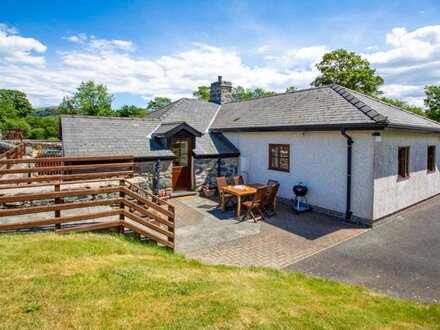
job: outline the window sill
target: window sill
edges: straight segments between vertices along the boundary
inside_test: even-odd
[[[436,170],[427,170],[427,174],[432,174],[436,172]]]
[[[397,182],[399,182],[409,180],[410,176],[404,177],[399,177],[398,175]]]
[[[268,168],[268,170],[276,171],[280,172],[284,172],[288,173],[291,171],[289,170],[278,169],[272,168]]]

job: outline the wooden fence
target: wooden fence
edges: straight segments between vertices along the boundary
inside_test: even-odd
[[[62,182],[50,183],[54,187],[53,192],[35,193],[24,193],[20,195],[0,197],[0,204],[11,203],[25,203],[26,206],[0,209],[0,217],[46,213],[41,219],[0,224],[0,231],[18,230],[51,225],[55,225],[56,233],[64,233],[74,231],[86,231],[111,228],[118,228],[122,234],[126,228],[162,245],[173,250],[175,246],[175,210],[174,206],[154,195],[137,185],[125,179],[117,179],[118,185],[91,189],[65,190],[60,189],[65,185],[71,184],[73,182]],[[108,210],[72,215],[62,215],[62,211],[98,206],[109,206]],[[118,220],[108,220],[96,223],[72,226],[72,223],[105,218],[117,215]],[[93,200],[69,202],[63,199],[82,196],[93,196]],[[53,200],[50,205],[38,203],[38,201],[46,201]],[[47,212],[53,212],[53,216],[47,219]],[[27,188],[36,185],[25,185],[23,191]],[[62,224],[69,223],[69,226],[62,228]]]
[[[32,184],[34,183],[76,181],[107,178],[114,177],[132,177],[134,174],[134,165],[133,156],[127,155],[122,156],[83,157],[61,157],[22,159],[18,158],[0,159],[0,176],[7,174],[20,174],[24,177],[16,177],[0,178],[0,189],[17,188],[11,185],[24,184]],[[27,168],[12,168],[16,164],[26,164]],[[6,169],[2,168],[6,165]],[[1,185],[7,185],[6,187]]]
[[[1,154],[0,155],[0,169],[3,169],[5,166],[7,169],[11,168],[13,160],[22,159],[26,152],[26,147],[25,143],[21,143],[21,144],[14,147]]]

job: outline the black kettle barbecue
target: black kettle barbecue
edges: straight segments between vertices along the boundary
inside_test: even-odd
[[[292,201],[292,207],[293,211],[297,214],[308,211],[310,211],[313,209],[308,204],[306,199],[305,196],[308,192],[308,188],[301,182],[300,182],[292,188],[295,195],[295,197]]]

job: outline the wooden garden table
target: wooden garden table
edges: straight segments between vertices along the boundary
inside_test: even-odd
[[[235,195],[237,198],[237,219],[240,220],[241,208],[241,202],[243,197],[253,196],[256,192],[258,187],[265,186],[264,184],[257,183],[255,184],[244,185],[246,189],[238,189],[234,187],[236,186],[231,185],[223,187],[223,191],[221,203],[222,208],[223,212],[225,208],[225,193]]]

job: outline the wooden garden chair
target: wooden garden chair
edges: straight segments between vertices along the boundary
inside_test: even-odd
[[[235,208],[236,204],[234,201],[235,196],[233,194],[225,193],[224,194],[223,188],[227,186],[227,182],[225,177],[217,177],[216,179],[218,192],[220,197],[220,201],[218,205],[217,204],[217,208],[222,206],[221,203],[223,194],[225,198],[225,207],[229,206],[228,205],[229,202],[233,208],[234,206]]]
[[[234,185],[242,185],[244,184],[243,177],[241,176],[235,176],[233,177]]]
[[[276,215],[276,198],[280,185],[279,183],[268,188],[262,203],[262,207],[261,208],[264,213],[269,217]],[[272,214],[268,213],[272,211]]]
[[[258,187],[255,195],[252,201],[246,201],[241,204],[247,209],[246,213],[241,220],[245,220],[250,215],[256,224],[258,220],[264,220],[264,218],[261,207],[262,205],[263,200],[267,190],[267,186],[261,186],[263,187]],[[256,212],[260,213],[260,217],[256,217]]]
[[[269,188],[277,184],[279,184],[279,182],[275,180],[269,179],[267,183],[267,187]]]

